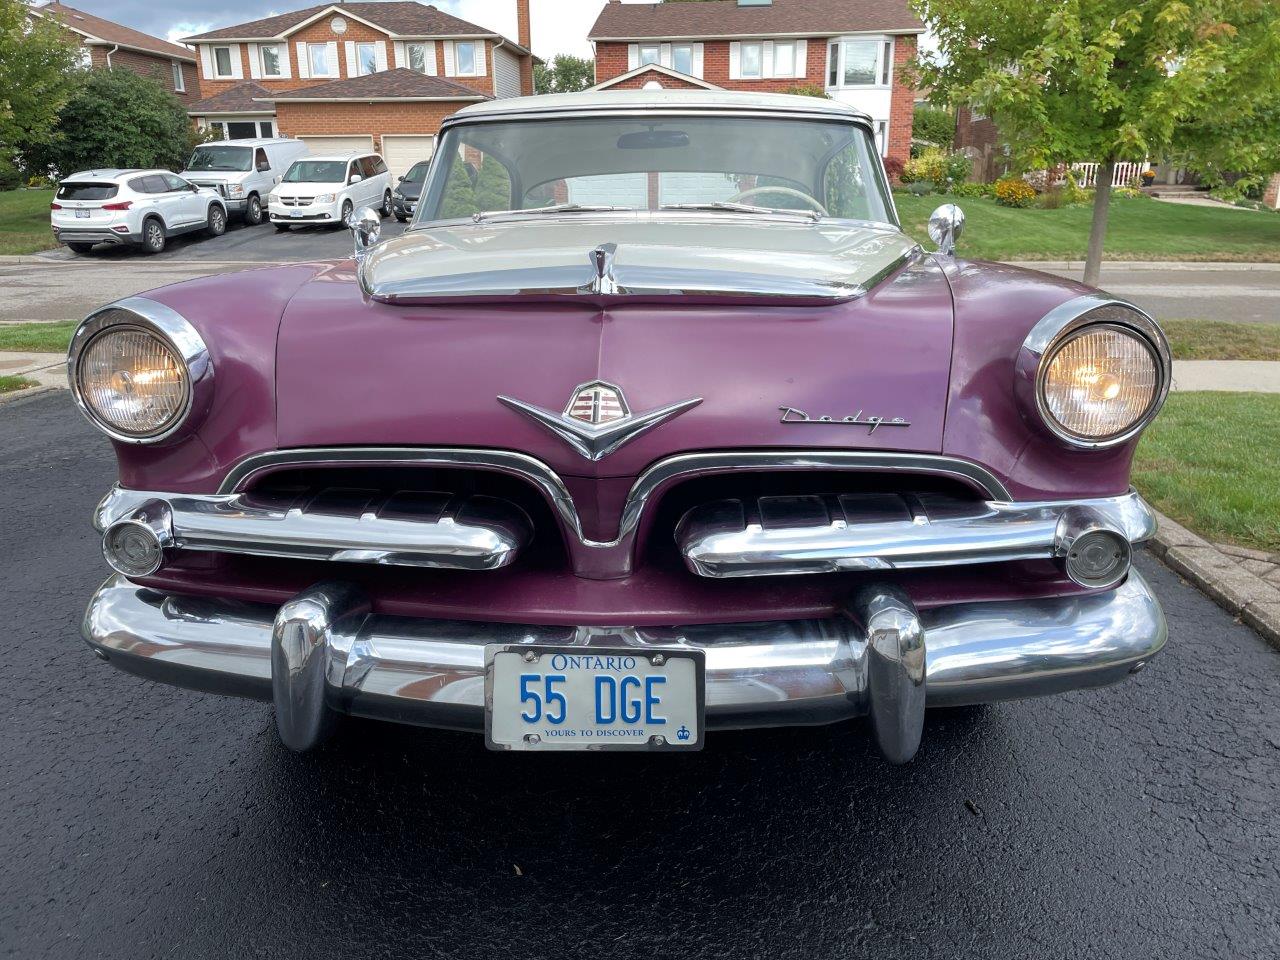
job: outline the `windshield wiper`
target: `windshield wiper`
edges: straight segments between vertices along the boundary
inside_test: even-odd
[[[662,205],[660,210],[718,211],[722,211],[757,214],[779,214],[803,217],[816,221],[822,218],[822,214],[816,210],[779,208],[753,205],[727,201],[712,201],[708,202],[668,204]]]
[[[605,205],[587,205],[575,203],[565,203],[549,206],[478,212],[473,215],[473,220],[478,223],[488,219],[505,216],[526,215],[539,215],[561,213],[628,211],[634,211],[633,207]]]

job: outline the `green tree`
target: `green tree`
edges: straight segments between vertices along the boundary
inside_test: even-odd
[[[510,210],[513,205],[511,195],[511,180],[506,168],[497,160],[490,156],[485,156],[480,167],[475,188],[475,206],[480,211]]]
[[[547,64],[534,64],[534,87],[537,94],[581,92],[594,84],[594,60],[559,53]]]
[[[56,135],[50,142],[22,142],[18,145],[28,167],[51,168],[64,175],[80,169],[99,167],[155,167],[179,170],[186,161],[192,137],[192,125],[181,103],[152,79],[123,70],[91,70],[59,112]]]
[[[455,219],[469,217],[478,211],[475,186],[469,169],[460,156],[456,156],[451,167],[441,203],[440,219]]]
[[[1048,5],[1015,0],[915,0],[916,8],[938,41],[938,53],[919,62],[921,81],[934,87],[934,97],[953,105],[968,104],[994,118],[1016,159],[1028,168],[1080,161],[1100,162],[1085,275],[1086,282],[1097,283],[1105,238],[1114,163],[1122,159],[1184,154],[1203,169],[1220,163],[1253,164],[1258,173],[1275,152],[1275,127],[1266,119],[1280,95],[1280,4],[1270,0],[1058,0]]]
[[[14,151],[18,145],[46,143],[54,137],[58,113],[74,90],[79,74],[75,67],[78,55],[77,49],[55,23],[48,19],[30,16],[28,7],[19,0],[0,0],[0,165],[12,165]]]

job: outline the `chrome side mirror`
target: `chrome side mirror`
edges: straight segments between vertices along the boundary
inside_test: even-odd
[[[938,253],[948,256],[954,256],[956,244],[963,231],[965,216],[960,207],[951,203],[938,206],[930,216],[928,223],[928,234],[938,247]]]
[[[356,258],[361,258],[379,241],[381,230],[381,217],[375,209],[366,206],[358,209],[353,213],[349,225],[354,235],[355,252]]]

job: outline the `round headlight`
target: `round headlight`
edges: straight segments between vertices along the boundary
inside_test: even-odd
[[[1039,389],[1040,406],[1051,427],[1068,438],[1096,444],[1121,440],[1151,415],[1162,397],[1163,367],[1151,343],[1136,331],[1114,324],[1100,323],[1083,327],[1063,339],[1042,362]]]
[[[79,394],[92,415],[107,430],[131,439],[145,439],[163,434],[183,417],[190,402],[190,381],[187,366],[168,343],[142,327],[120,324],[105,329],[91,340],[80,355],[75,374]]]

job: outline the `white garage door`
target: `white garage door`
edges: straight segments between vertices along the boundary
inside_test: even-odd
[[[382,139],[383,147],[383,155],[394,181],[407,173],[412,166],[420,161],[429,160],[434,150],[434,136],[384,135]]]
[[[373,148],[373,140],[371,135],[351,135],[347,136],[304,136],[297,138],[306,144],[312,155],[321,155],[340,154],[358,152],[371,152]]]

